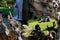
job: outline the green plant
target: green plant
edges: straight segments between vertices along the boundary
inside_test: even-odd
[[[9,4],[14,4],[15,2],[15,0],[0,0],[0,4],[2,7],[6,7],[8,3]]]

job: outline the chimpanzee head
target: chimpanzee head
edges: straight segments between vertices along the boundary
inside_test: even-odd
[[[38,24],[36,25],[35,26],[35,30],[38,30],[36,31],[40,30],[41,30],[41,29]]]

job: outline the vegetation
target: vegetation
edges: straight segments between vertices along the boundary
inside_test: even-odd
[[[14,4],[15,0],[0,0],[0,6],[5,7],[8,5],[6,4]]]
[[[56,24],[56,27],[55,28],[57,28],[57,21],[55,19],[52,19],[50,22],[42,22],[40,23],[38,22],[38,20],[33,20],[33,19],[30,19],[28,22],[29,23],[29,27],[32,28],[32,30],[24,30],[26,34],[25,36],[29,36],[33,29],[35,29],[35,26],[36,24],[39,24],[42,31],[45,33],[46,36],[48,32],[49,31],[45,30],[47,28],[47,25],[50,27],[52,26],[52,22],[54,22],[55,21]],[[44,30],[44,31],[43,31]]]
[[[1,11],[5,12],[3,13],[7,15],[9,13],[9,9],[5,7],[0,7],[0,11]],[[12,7],[10,10],[12,13],[14,12]]]

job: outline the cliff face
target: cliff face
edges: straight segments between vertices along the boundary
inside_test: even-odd
[[[30,11],[32,8],[33,12],[33,16],[37,16],[35,15],[39,16],[43,16],[41,15],[47,16],[45,15],[55,16],[56,10],[54,8],[50,7],[52,8],[49,8],[50,5],[48,4],[53,1],[51,0],[32,0],[34,1],[30,1],[30,6],[33,6],[31,7],[30,7]]]
[[[48,12],[47,4],[47,0],[32,0],[34,1],[30,1],[30,4],[33,6],[29,8],[33,9],[33,13],[35,14],[32,15],[37,16],[35,15],[39,16],[46,15]]]

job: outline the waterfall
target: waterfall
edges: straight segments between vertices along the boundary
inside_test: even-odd
[[[23,4],[23,0],[16,0],[16,4],[17,8],[15,9],[18,10],[14,12],[18,12],[16,14],[18,15],[14,17],[16,18],[14,19],[21,20],[22,20],[22,10]]]

